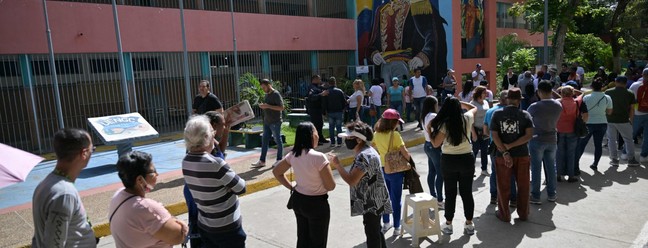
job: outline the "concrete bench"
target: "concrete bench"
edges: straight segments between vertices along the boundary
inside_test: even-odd
[[[306,113],[306,109],[304,108],[293,108],[289,111],[291,111],[291,113]]]
[[[291,113],[287,115],[287,118],[289,122],[289,126],[292,127],[297,127],[299,123],[310,120],[310,116],[308,114],[304,113]]]
[[[252,129],[242,129],[238,130],[230,130],[229,133],[228,142],[229,146],[237,146],[245,143],[245,149],[250,149],[261,146],[261,135],[263,132],[262,130]]]

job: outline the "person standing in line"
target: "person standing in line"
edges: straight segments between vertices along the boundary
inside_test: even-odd
[[[117,247],[124,248],[152,247],[171,248],[184,242],[189,231],[187,224],[172,216],[162,204],[146,196],[157,184],[158,174],[152,160],[151,154],[138,151],[132,151],[120,157],[116,165],[119,177],[124,187],[118,190],[113,196],[110,203],[108,212],[111,233]]]
[[[427,85],[429,84],[425,76],[421,76],[421,69],[417,67],[414,71],[415,75],[409,79],[408,84],[410,88],[408,93],[413,99],[413,105],[415,112],[415,117],[418,123],[417,128],[423,129],[421,117],[421,113],[422,103],[425,98],[427,94],[426,89],[427,91]]]
[[[578,182],[577,173],[575,169],[576,149],[579,137],[577,137],[574,127],[577,116],[581,113],[583,121],[587,122],[588,117],[587,106],[581,102],[582,99],[574,99],[574,88],[570,85],[559,88],[560,92],[561,98],[558,100],[562,106],[562,110],[557,124],[558,140],[558,146],[556,154],[556,164],[558,176],[557,181],[562,183],[564,174],[568,176],[568,182]]]
[[[381,109],[382,103],[381,99],[384,91],[381,85],[380,87],[381,81],[383,79],[377,78],[373,80],[372,81],[372,85],[369,90],[369,96],[371,100],[370,107],[371,108],[375,110],[376,114],[375,116],[369,116],[369,124],[370,126],[374,126],[376,124],[378,117],[381,113]]]
[[[203,114],[209,111],[216,111],[222,113],[223,111],[223,107],[219,99],[212,93],[211,94],[210,82],[206,80],[202,80],[199,84],[199,93],[194,99],[192,106],[192,110],[194,114]]]
[[[533,79],[532,75],[530,71],[525,71],[522,79],[518,81],[518,84],[519,88],[523,91],[524,97],[521,101],[521,109],[526,110],[527,110],[528,106],[535,101],[535,94],[536,88],[534,84],[533,83]]]
[[[495,147],[493,143],[492,135],[490,131],[490,125],[493,114],[496,111],[503,108],[508,105],[507,97],[508,93],[508,90],[504,90],[500,92],[499,99],[499,103],[494,106],[487,111],[484,120],[483,132],[489,134],[490,141],[489,146],[490,147]],[[494,150],[492,152],[489,148],[489,156],[491,161],[490,188],[490,204],[497,204],[497,186],[496,181],[497,177],[496,168],[496,160]],[[517,208],[517,190],[515,181],[515,177],[513,174],[511,177],[511,186],[509,206],[512,208]]]
[[[579,65],[579,62],[574,62],[572,65],[572,67],[576,68],[576,75],[577,73],[581,81],[578,83],[580,83],[584,82],[585,78],[585,72],[584,68]]]
[[[437,202],[439,209],[444,209],[443,186],[443,179],[440,161],[441,155],[441,148],[432,146],[431,133],[433,132],[431,125],[432,120],[436,117],[438,108],[438,99],[432,96],[428,96],[424,101],[422,110],[424,115],[424,125],[425,129],[424,136],[426,141],[424,145],[424,152],[426,153],[428,160],[428,171],[427,182],[430,190],[430,194],[437,199]]]
[[[323,126],[323,105],[322,98],[328,95],[328,90],[324,90],[321,86],[321,78],[318,74],[311,77],[311,83],[309,87],[306,102],[307,102],[306,106],[307,112],[310,117],[312,122],[316,128],[319,134],[322,134]],[[321,144],[330,142],[321,135],[319,139],[318,145],[323,145]]]
[[[576,154],[577,154],[575,172],[580,170],[579,162],[591,137],[594,136],[594,146],[595,150],[594,155],[594,160],[593,164],[589,166],[592,170],[597,171],[599,162],[602,155],[602,142],[607,130],[607,120],[606,116],[612,113],[613,107],[612,98],[601,91],[605,79],[597,77],[591,85],[593,92],[583,97],[583,101],[586,106],[588,106],[588,118],[587,122],[588,132],[587,136],[579,139]]]
[[[472,152],[469,135],[474,134],[472,128],[476,107],[466,102],[461,102],[456,98],[452,97],[447,100],[431,123],[432,133],[431,137],[433,147],[441,147],[441,168],[443,175],[446,199],[444,216],[446,220],[442,227],[442,232],[447,235],[451,235],[453,232],[452,223],[454,216],[456,204],[457,190],[457,185],[462,199],[464,211],[465,220],[464,232],[469,235],[473,235],[475,231],[475,227],[473,222],[474,208],[474,202],[472,191],[473,176],[475,171],[475,159]],[[462,114],[462,108],[468,111]]]
[[[455,95],[457,82],[455,74],[454,75],[455,71],[452,69],[448,69],[447,75],[446,76],[443,80],[443,90],[441,96],[441,102],[444,102],[446,97]]]
[[[364,83],[361,79],[356,79],[353,83],[354,92],[347,101],[349,106],[348,110],[349,116],[349,122],[357,121],[361,119],[362,109],[362,104],[365,92],[365,88]]]
[[[337,82],[335,77],[330,77],[329,82],[329,86],[328,90],[329,94],[323,98],[326,113],[328,117],[329,127],[329,135],[331,143],[330,147],[332,148],[336,146],[336,131],[341,134],[342,130],[342,126],[344,115],[344,110],[346,106],[347,100],[348,97],[346,95],[341,89],[337,87]],[[337,137],[337,146],[341,147],[342,143],[342,139]],[[319,140],[319,134],[318,137]]]
[[[372,248],[385,248],[387,247],[384,235],[381,229],[380,219],[383,214],[392,214],[392,209],[389,193],[383,176],[380,156],[376,150],[370,146],[373,138],[373,133],[371,128],[365,123],[357,121],[346,125],[347,132],[337,135],[344,139],[346,147],[354,152],[355,158],[348,172],[342,165],[337,157],[329,152],[329,160],[339,173],[340,176],[350,187],[351,216],[355,216],[362,215],[366,240],[366,246]]]
[[[411,114],[413,110],[413,100],[411,94],[411,87],[409,86],[405,86],[403,94],[403,100],[405,111],[404,109],[405,116],[405,120],[408,124],[411,120]],[[408,80],[405,76],[403,79],[404,82],[408,82]]]
[[[512,88],[517,87],[518,75],[516,74],[514,74],[513,69],[512,67],[509,67],[507,73],[503,78],[502,85],[502,90],[507,90]]]
[[[634,143],[632,137],[632,126],[630,123],[634,116],[634,111],[633,106],[636,102],[633,93],[625,88],[628,79],[624,76],[618,76],[615,80],[615,88],[605,91],[605,94],[609,96],[612,100],[613,109],[611,114],[607,115],[607,120],[608,124],[607,128],[608,146],[610,154],[610,164],[613,166],[619,166],[619,159],[617,147],[617,141],[619,134],[625,144],[625,149],[628,156],[628,167],[634,167],[639,166],[639,162],[635,158],[634,154],[635,150]]]
[[[383,172],[392,205],[393,213],[393,222],[390,222],[389,214],[383,214],[383,227],[382,231],[385,232],[394,226],[394,236],[400,235],[401,205],[401,199],[403,188],[404,172],[386,173],[384,167],[387,166],[385,159],[385,155],[389,151],[400,151],[401,155],[408,161],[411,156],[405,145],[400,132],[395,131],[399,123],[403,122],[398,112],[393,109],[386,109],[381,118],[376,126],[373,136],[373,145],[380,155],[381,163],[383,166]]]
[[[44,247],[96,247],[98,240],[96,239],[79,194],[74,183],[83,169],[87,166],[93,151],[93,145],[91,137],[85,130],[70,128],[66,128],[57,131],[54,135],[53,147],[57,158],[55,169],[42,180],[34,190],[32,201],[32,208],[34,232],[31,246],[35,248]]]
[[[291,190],[292,208],[295,214],[297,221],[297,236],[298,238],[296,247],[301,248],[325,248],[327,244],[328,233],[330,217],[330,209],[327,192],[334,190],[336,186],[327,156],[324,154],[315,150],[319,138],[315,127],[309,122],[303,122],[298,125],[296,129],[295,144],[292,151],[273,169],[274,177],[285,187]],[[294,169],[296,184],[294,187],[288,180],[285,174],[290,168]]]
[[[262,146],[260,158],[257,162],[252,164],[253,169],[265,166],[267,152],[269,148],[271,135],[273,137],[277,147],[277,160],[271,167],[275,167],[280,161],[283,155],[283,144],[281,136],[282,112],[284,109],[284,103],[280,93],[272,87],[271,81],[267,79],[262,79],[260,84],[262,89],[266,93],[264,103],[259,104],[259,108],[263,109],[263,123]]]
[[[400,86],[400,81],[398,77],[394,77],[392,80],[392,86],[388,88],[387,100],[387,104],[389,108],[397,110],[401,115],[405,115],[404,108],[403,100],[404,96],[404,90],[403,86]],[[403,126],[401,122],[400,125],[400,130],[403,131]]]
[[[473,89],[474,89],[472,80],[467,80],[462,86],[462,92],[459,93],[459,99],[463,102],[470,102],[472,99],[472,95]]]
[[[207,117],[201,115],[191,117],[184,128],[184,139],[186,147],[189,152],[182,161],[182,170],[185,182],[189,188],[198,208],[198,225],[203,247],[233,247],[240,248],[245,247],[246,234],[242,227],[242,219],[239,205],[238,196],[246,192],[246,183],[230,167],[225,160],[215,157],[209,153],[214,149],[214,131]]]
[[[493,92],[489,89],[489,82],[486,80],[482,80],[479,85],[486,88],[486,92],[487,94],[484,100],[486,100],[490,107],[491,106],[492,106],[494,100],[494,96]]]
[[[555,202],[557,197],[556,190],[556,181],[557,183],[556,170],[557,134],[557,124],[563,109],[561,103],[552,98],[553,90],[551,82],[547,80],[541,80],[538,86],[538,95],[541,100],[530,105],[528,111],[532,118],[534,127],[533,132],[533,138],[529,141],[529,145],[531,164],[531,195],[530,204],[541,204],[540,198],[541,176],[542,168],[544,168],[546,178],[546,189],[548,197],[548,201]]]
[[[502,221],[510,222],[509,196],[510,188],[510,179],[511,175],[515,175],[518,189],[517,206],[517,212],[520,220],[525,221],[528,219],[529,211],[529,167],[530,163],[529,150],[527,144],[533,136],[533,123],[528,112],[519,108],[520,100],[523,98],[521,92],[517,87],[508,91],[508,106],[494,112],[490,126],[491,133],[493,137],[493,141],[496,146],[496,164],[498,195],[498,210],[495,216]]]
[[[476,63],[476,68],[471,74],[473,83],[473,87],[476,87],[480,85],[480,82],[486,78],[486,74],[484,70],[483,71],[482,66],[479,62],[477,65]]]
[[[477,86],[473,92],[471,104],[476,107],[474,118],[473,128],[476,135],[476,139],[473,139],[472,145],[473,155],[475,158],[479,152],[481,155],[480,159],[481,163],[481,175],[486,176],[490,176],[487,169],[488,163],[488,153],[489,135],[483,132],[483,127],[486,111],[490,108],[489,103],[485,100],[487,96],[487,92],[485,86]]]

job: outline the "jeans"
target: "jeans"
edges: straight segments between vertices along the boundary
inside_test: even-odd
[[[459,193],[462,199],[464,209],[464,213],[466,220],[472,220],[474,213],[474,201],[472,193],[473,175],[475,170],[474,164],[475,160],[471,152],[470,153],[456,155],[452,154],[441,154],[441,164],[444,182],[446,198],[445,211],[444,216],[447,221],[452,221],[456,206],[457,184],[459,188]]]
[[[364,213],[363,216],[363,221],[365,234],[367,239],[366,243],[366,247],[371,248],[386,248],[386,242],[383,234],[381,228],[380,220],[380,216],[372,213]]]
[[[504,192],[509,192],[511,186],[509,182],[508,178],[515,174],[518,189],[517,206],[517,212],[521,220],[525,220],[528,218],[529,210],[529,194],[530,196],[529,187],[529,169],[530,159],[528,155],[524,157],[513,157],[513,166],[510,168],[506,167],[504,161],[503,157],[496,157],[498,197],[498,209],[500,217],[503,221],[510,221],[509,196]]]
[[[275,142],[277,145],[277,162],[283,158],[282,153],[283,155],[283,146],[281,138],[281,122],[270,124],[264,124],[263,126],[262,143],[262,147],[261,152],[260,161],[265,162],[271,136],[273,137]]]
[[[415,109],[415,117],[418,122],[418,126],[416,127],[422,127],[421,114],[422,108],[422,104],[425,98],[426,97],[422,97],[418,98],[413,98],[413,105]]]
[[[367,115],[369,120],[368,123],[372,129],[374,129],[373,128],[377,121],[381,116],[381,107],[376,105],[371,105],[376,111],[376,116],[370,116],[369,111],[368,109],[367,111]]]
[[[432,144],[426,141],[424,145],[424,150],[427,156],[428,160],[428,172],[427,181],[431,195],[436,198],[438,202],[443,202],[443,195],[442,191],[443,187],[443,180],[440,161],[441,155],[441,148],[434,148]]]
[[[633,137],[638,137],[640,131],[643,127],[643,136],[645,140],[648,136],[648,114],[644,115],[634,115],[633,124]],[[648,156],[648,142],[643,142],[641,148],[641,152],[639,156],[644,157]]]
[[[600,124],[587,124],[588,130],[589,132],[587,136],[579,139],[578,144],[576,156],[576,166],[575,170],[577,173],[580,169],[579,162],[582,155],[589,141],[592,136],[594,137],[594,148],[595,148],[593,165],[597,166],[599,162],[602,155],[602,142],[603,138],[606,133],[607,129],[607,124],[604,123]]]
[[[477,140],[476,140],[472,142],[473,156],[477,157],[477,154],[481,152],[480,158],[481,164],[481,170],[483,171],[487,171],[488,159],[488,147],[491,139],[485,138],[481,135],[477,135]],[[479,127],[472,127],[477,130],[481,130],[483,128]],[[483,133],[479,131],[478,134],[479,134]]]
[[[234,230],[225,232],[213,233],[205,231],[201,228],[199,228],[203,245],[203,247],[218,248],[245,248],[245,241],[247,236],[242,227],[240,227]]]
[[[331,113],[328,113],[329,129],[329,136],[331,143],[332,144],[336,144],[335,142],[336,138],[334,137],[337,137],[336,132],[337,130],[337,134],[342,133],[343,112],[335,112]],[[338,137],[337,140],[337,144],[342,144],[342,139]]]
[[[197,219],[198,215],[198,211],[197,206],[187,184],[185,184],[183,190],[184,197],[187,205],[188,213],[188,219],[189,235],[191,236],[195,235],[199,235],[198,225],[197,227],[198,221]],[[201,247],[202,245],[201,239],[190,239],[190,243],[191,247]]]
[[[403,117],[404,112],[402,108],[402,101],[391,101],[388,107],[397,110]],[[403,124],[401,123],[399,123],[401,128],[401,132],[403,129]]]
[[[410,122],[411,121],[410,116],[411,118],[412,107],[412,103],[405,103],[405,120],[406,122]]]
[[[327,241],[330,218],[330,207],[328,201],[328,195],[312,196],[304,195],[294,190],[292,197],[293,197],[293,210],[295,214],[297,222],[297,236],[298,238],[296,247],[301,248],[318,247],[325,248],[327,245]]]
[[[531,195],[533,199],[540,199],[540,188],[542,183],[541,178],[541,173],[544,163],[544,167],[547,184],[546,185],[547,195],[550,197],[556,196],[556,185],[557,181],[556,172],[556,159],[557,145],[554,143],[549,143],[537,141],[533,139],[529,143],[529,147],[531,163]]]
[[[575,133],[560,133],[559,131],[558,136],[558,143],[556,155],[556,163],[557,171],[558,175],[567,175],[570,177],[575,177],[575,161],[576,157],[575,155],[578,138]]]
[[[389,174],[385,173],[383,167],[383,173],[388,191],[393,211],[392,215],[393,217],[393,228],[400,228],[401,212],[401,202],[403,187],[404,173],[402,172],[395,173]],[[389,223],[389,214],[383,214],[382,217],[383,219],[383,223]]]
[[[360,114],[362,113],[362,109],[359,110],[361,111],[356,111],[358,110],[354,107],[355,108],[350,108],[346,111],[348,111],[348,122],[354,122],[358,120],[360,120]]]
[[[616,142],[617,144],[618,135],[620,135],[625,144],[627,154],[629,155],[628,158],[634,160],[634,143],[632,139],[632,127],[629,122],[625,123],[607,123],[608,146],[610,154],[610,159],[619,159],[617,147]]]
[[[498,193],[497,188],[497,182],[496,165],[496,161],[495,156],[491,154],[489,156],[491,160],[491,166],[490,187],[490,193],[491,197],[493,197],[497,198]],[[511,185],[510,196],[509,196],[511,201],[516,201],[517,197],[517,189],[515,179],[515,175],[511,175]]]

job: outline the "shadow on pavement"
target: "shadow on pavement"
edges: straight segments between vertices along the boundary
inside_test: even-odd
[[[90,178],[107,174],[113,173],[117,171],[116,166],[115,164],[105,164],[107,165],[103,165],[90,168],[85,168],[87,169],[82,170],[78,177],[84,179]]]
[[[184,178],[182,177],[180,178],[179,178],[166,182],[157,183],[155,187],[155,190],[165,189],[169,188],[173,188],[184,185],[185,183]]]
[[[242,178],[245,178],[245,180],[251,180],[255,179],[260,175],[268,171],[270,171],[274,168],[269,164],[266,165],[266,166],[259,168],[252,168],[245,172],[240,173],[236,173]]]

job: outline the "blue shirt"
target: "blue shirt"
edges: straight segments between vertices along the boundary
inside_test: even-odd
[[[484,125],[489,126],[494,112],[499,109],[503,108],[503,106],[498,104],[499,105],[494,106],[494,107],[487,110],[485,116],[484,121]],[[492,134],[489,133],[491,140],[492,143]]]
[[[404,88],[402,86],[398,86],[397,90],[392,87],[389,87],[388,90],[387,90],[390,96],[390,100],[391,102],[395,102],[402,101],[402,93]]]
[[[589,116],[588,119],[587,124],[607,124],[606,109],[613,109],[613,104],[612,100],[609,95],[602,92],[593,92],[587,95],[582,98],[588,108],[588,112]]]

